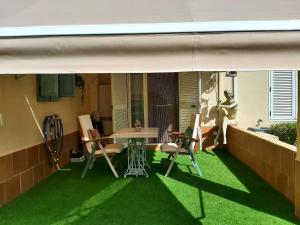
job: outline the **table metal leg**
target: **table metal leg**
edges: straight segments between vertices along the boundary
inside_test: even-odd
[[[135,176],[144,175],[148,178],[148,173],[146,172],[145,167],[146,166],[150,167],[146,159],[145,139],[141,138],[132,138],[128,140],[128,168],[124,175],[124,177],[131,175]]]
[[[141,148],[143,157],[143,160],[144,166],[146,166],[149,170],[150,166],[147,160],[146,151],[146,146],[145,139],[141,140],[143,141]]]

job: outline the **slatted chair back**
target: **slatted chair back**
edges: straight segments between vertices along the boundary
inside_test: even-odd
[[[81,130],[81,139],[84,141],[86,141],[90,139],[89,136],[89,130],[94,129],[92,123],[90,115],[81,115],[77,117],[79,118],[78,119],[80,124]],[[92,143],[90,142],[86,142],[85,145],[88,152],[91,153],[92,151]]]
[[[190,123],[188,127],[184,132],[185,136],[190,137],[194,139],[198,139],[196,138],[200,135],[199,128],[200,130],[199,125],[200,118],[199,114],[192,114],[191,117]],[[183,146],[186,148],[190,148],[190,150],[193,150],[195,147],[195,141],[193,140],[188,143],[190,145],[188,146]]]
[[[194,154],[194,150],[197,137],[201,143],[201,131],[199,126],[200,121],[200,117],[199,114],[192,114],[191,117],[190,123],[188,127],[185,131],[183,135],[177,132],[172,132],[173,135],[177,136],[176,143],[177,144],[171,143],[166,143],[161,145],[161,150],[169,154],[168,159],[168,160],[172,158],[171,162],[169,166],[165,175],[166,176],[168,176],[174,164],[176,159],[179,154],[184,155],[188,155],[193,164],[193,165],[196,169],[199,176],[202,176],[202,172],[196,160]]]

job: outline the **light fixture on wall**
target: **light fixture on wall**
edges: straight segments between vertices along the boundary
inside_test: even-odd
[[[237,71],[226,71],[225,74],[226,77],[231,77],[232,79],[232,93],[234,97],[234,100],[237,101],[237,94],[238,94],[237,90],[238,86],[237,79]]]
[[[226,71],[225,74],[226,77],[236,77],[237,76],[237,72],[235,71]]]

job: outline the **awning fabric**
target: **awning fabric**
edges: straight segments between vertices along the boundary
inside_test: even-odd
[[[263,1],[251,0],[209,0],[125,0],[121,1],[111,0],[53,0],[49,1],[39,0],[16,0],[8,1],[0,0],[1,5],[0,16],[0,74],[57,73],[107,73],[130,72],[165,72],[188,71],[232,70],[300,69],[300,0],[267,0]],[[164,32],[163,29],[169,30],[169,25],[175,27],[183,32]],[[192,24],[193,29],[189,30],[188,24]],[[272,24],[271,30],[268,24]],[[118,29],[122,30],[118,35]]]
[[[300,20],[300,15],[299,11],[300,7],[300,0],[215,0],[121,0],[46,0],[0,0],[1,5],[0,16],[0,27],[48,26],[71,25],[108,24],[149,23],[195,22],[212,21],[223,21],[276,20]]]
[[[4,39],[0,40],[0,73],[4,74],[49,73],[107,73],[130,72],[158,72],[228,70],[256,70],[279,69],[300,69],[300,32],[270,32],[266,33],[228,33],[220,34],[146,35],[113,36],[57,37],[29,38]]]

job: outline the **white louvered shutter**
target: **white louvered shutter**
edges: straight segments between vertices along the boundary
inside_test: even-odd
[[[270,119],[273,120],[283,121],[296,120],[296,97],[297,99],[296,87],[297,71],[291,71],[285,70],[287,71],[271,71],[270,74]]]
[[[179,123],[180,127],[180,131],[184,132],[185,130],[188,126],[190,122],[191,118],[191,114],[199,113],[199,80],[198,73],[179,73],[179,116],[180,118]]]
[[[128,102],[127,95],[127,78],[126,74],[111,74],[112,99],[112,103],[113,111],[112,115],[113,117],[113,130],[114,132],[122,128],[127,128],[129,127],[128,118],[128,107],[127,100]]]

